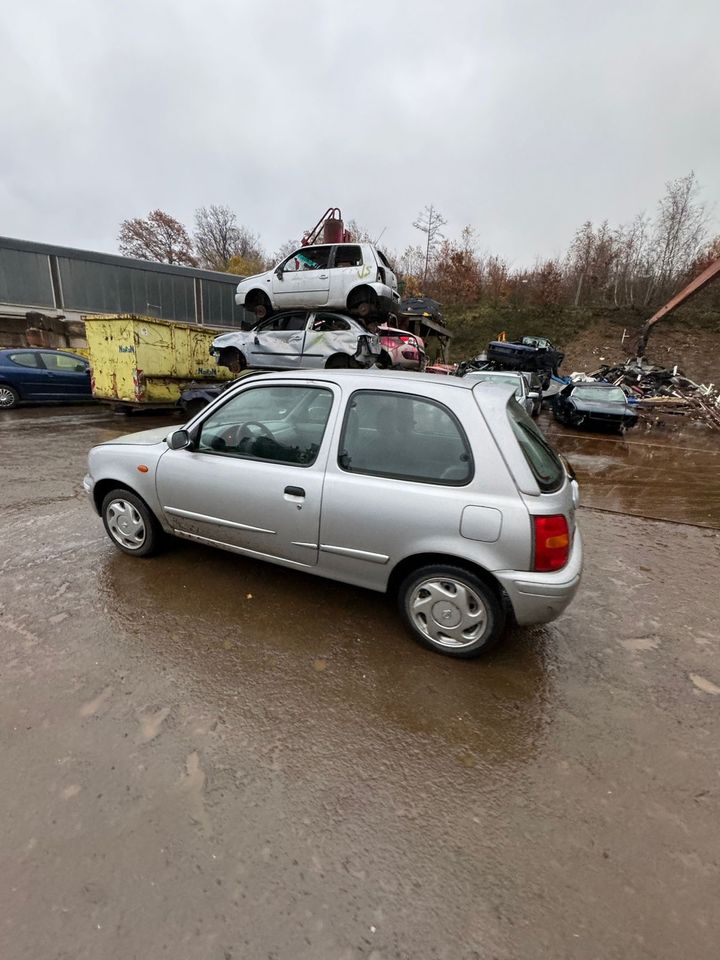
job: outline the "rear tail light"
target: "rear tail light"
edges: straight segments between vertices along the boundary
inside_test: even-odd
[[[564,567],[568,561],[570,548],[570,540],[568,524],[565,515],[533,516],[534,528],[534,555],[533,570],[539,572],[546,572],[558,570]]]

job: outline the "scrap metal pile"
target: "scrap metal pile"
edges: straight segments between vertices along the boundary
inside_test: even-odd
[[[720,390],[713,384],[699,384],[680,373],[677,366],[670,369],[657,366],[644,359],[628,359],[624,364],[615,366],[604,366],[589,375],[573,375],[573,379],[599,380],[622,386],[629,397],[635,398],[639,409],[648,413],[659,414],[685,415],[704,422],[712,428],[720,430]]]

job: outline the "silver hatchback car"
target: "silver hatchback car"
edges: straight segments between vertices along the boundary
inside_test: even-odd
[[[491,648],[501,638],[508,613],[519,625],[551,621],[564,610],[579,587],[583,543],[575,522],[578,486],[548,442],[516,400],[513,386],[390,371],[333,370],[250,376],[228,389],[181,429],[162,428],[125,436],[92,448],[84,486],[114,545],[139,558],[155,552],[166,533],[381,592],[391,591],[397,596],[402,617],[421,644],[455,657],[471,657]]]

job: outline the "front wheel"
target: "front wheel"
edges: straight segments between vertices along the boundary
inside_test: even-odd
[[[144,501],[134,493],[124,489],[115,489],[106,495],[102,502],[101,513],[106,532],[115,545],[124,552],[139,557],[149,556],[159,549],[162,536],[162,531],[156,519]]]
[[[0,409],[12,409],[19,403],[20,397],[16,390],[8,385],[4,384],[0,384]]]
[[[449,565],[430,565],[414,571],[400,585],[398,600],[401,615],[416,639],[429,649],[457,658],[472,658],[488,651],[501,639],[505,623],[505,614],[497,594],[476,575],[462,568]]]

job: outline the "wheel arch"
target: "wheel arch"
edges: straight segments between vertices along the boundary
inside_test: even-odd
[[[138,490],[132,487],[127,483],[119,480],[107,478],[103,478],[96,482],[92,492],[93,500],[98,515],[101,515],[102,503],[107,494],[116,489],[120,489],[125,490],[141,499],[151,513],[155,516],[155,512]]]
[[[251,309],[260,302],[266,301],[270,309],[272,309],[272,303],[270,298],[266,292],[261,288],[253,287],[245,295],[244,305],[247,309]]]
[[[491,573],[481,566],[467,559],[450,554],[429,552],[409,556],[399,561],[392,570],[388,579],[387,588],[387,593],[395,596],[400,585],[405,578],[414,571],[423,567],[433,565],[449,565],[461,568],[475,575],[493,591],[504,606],[508,605],[509,601],[503,588],[499,582]]]
[[[346,306],[348,310],[352,310],[359,304],[364,302],[375,303],[378,299],[378,294],[368,283],[360,283],[352,288],[347,295]]]

